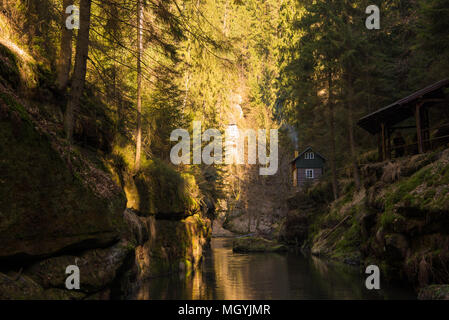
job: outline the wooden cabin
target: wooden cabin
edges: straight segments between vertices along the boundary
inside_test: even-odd
[[[309,147],[295,157],[295,159],[291,162],[292,174],[292,181],[294,187],[302,188],[307,184],[312,183],[320,179],[324,173],[324,169],[326,160],[322,155],[315,151],[314,151],[312,147]]]
[[[358,125],[372,135],[376,135],[378,140],[379,160],[384,161],[396,157],[424,152],[444,146],[449,148],[449,96],[447,88],[449,88],[449,79],[445,79],[416,92],[392,104],[366,116],[358,121]]]

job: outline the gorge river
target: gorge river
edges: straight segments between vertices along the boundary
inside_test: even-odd
[[[191,276],[172,276],[152,279],[141,286],[134,299],[167,299],[198,300],[207,299],[231,300],[266,299],[278,300],[299,299],[415,299],[416,295],[409,289],[400,288],[384,284],[381,279],[382,289],[378,291],[370,291],[365,288],[365,279],[356,269],[345,265],[329,263],[314,257],[304,257],[301,253],[270,254],[238,254],[232,252],[232,239],[216,238],[212,239],[211,248],[206,254],[202,267]]]

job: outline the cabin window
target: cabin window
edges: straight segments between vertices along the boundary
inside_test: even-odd
[[[305,159],[307,160],[311,160],[315,159],[315,155],[314,152],[307,152],[305,155]]]
[[[314,170],[312,169],[306,169],[306,178],[309,179],[314,179]]]

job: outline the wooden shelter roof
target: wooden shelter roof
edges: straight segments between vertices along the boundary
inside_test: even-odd
[[[414,93],[409,96],[397,101],[390,105],[380,109],[360,119],[357,124],[362,128],[374,135],[381,131],[381,123],[384,123],[390,127],[407,119],[414,116],[414,103],[420,99],[444,98],[444,95],[441,89],[449,86],[449,79],[444,79]]]

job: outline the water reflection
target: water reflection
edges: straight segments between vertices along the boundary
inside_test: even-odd
[[[153,279],[144,284],[134,298],[139,299],[164,299],[207,300],[213,299],[228,300],[275,299],[279,300],[298,299],[415,299],[413,292],[399,288],[391,287],[385,287],[379,291],[368,291],[364,285],[364,280],[356,269],[341,264],[329,264],[317,258],[306,258],[299,254],[294,253],[282,254],[236,254],[232,252],[231,239],[212,239],[212,250],[206,255],[202,269],[189,276],[175,276]]]

